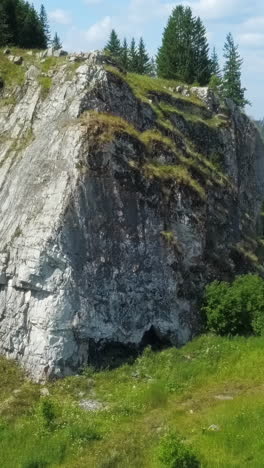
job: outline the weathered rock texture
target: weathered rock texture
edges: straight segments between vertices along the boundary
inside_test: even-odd
[[[195,89],[183,95],[197,93],[204,102],[174,94],[174,90],[150,91],[144,101],[138,98],[119,72],[107,71],[100,56],[91,54],[84,56],[82,63],[69,70],[68,63],[62,64],[46,75],[52,79],[51,90],[42,90],[39,68],[33,65],[27,70],[25,84],[13,91],[11,103],[9,88],[3,88],[0,109],[0,353],[19,360],[35,379],[71,374],[89,361],[101,362],[104,351],[131,349],[158,340],[179,345],[188,341],[198,328],[197,300],[205,283],[216,277],[227,278],[246,269],[257,259],[250,250],[257,247],[254,237],[263,198],[264,183],[264,148],[256,129],[249,119],[228,103],[223,107],[207,90]],[[171,107],[163,110],[164,125],[155,112],[165,103]],[[113,117],[107,118],[102,112],[119,116],[132,125],[135,130]],[[169,175],[183,165],[189,176]],[[150,129],[158,129],[159,133],[151,135]]]

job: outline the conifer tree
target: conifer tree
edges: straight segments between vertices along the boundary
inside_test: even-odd
[[[139,42],[138,51],[137,61],[137,65],[136,69],[137,73],[144,75],[145,74],[149,74],[151,71],[151,65],[150,58],[146,50],[145,44],[143,38],[141,37]]]
[[[122,49],[121,48],[121,44],[117,34],[115,30],[113,29],[111,32],[109,40],[105,48],[105,52],[106,52],[113,56],[113,57],[120,58],[121,56]]]
[[[8,26],[7,21],[7,17],[5,13],[4,9],[2,5],[0,5],[0,47],[3,46],[7,45],[10,39],[10,35]]]
[[[20,47],[27,48],[38,48],[42,49],[46,48],[46,42],[44,32],[40,21],[37,13],[33,6],[27,5],[28,6],[23,23],[20,27],[19,32],[19,43]]]
[[[129,64],[128,50],[128,46],[127,39],[125,38],[122,45],[121,52],[121,65],[126,69],[124,70],[128,70]]]
[[[158,76],[165,78],[183,81],[190,84],[197,80],[200,85],[206,85],[211,77],[210,60],[208,54],[209,48],[206,36],[206,31],[200,19],[193,17],[192,12],[190,7],[185,7],[179,4],[173,11],[168,21],[168,23],[164,31],[162,45],[158,52],[157,61],[157,66]]]
[[[150,76],[155,77],[157,76],[157,68],[156,61],[154,57],[152,57],[150,61],[150,68],[151,66],[149,74]]]
[[[221,78],[221,72],[219,64],[218,56],[216,50],[216,49],[214,46],[211,56],[211,67],[212,75],[216,76],[219,78]]]
[[[52,47],[56,50],[58,50],[62,48],[62,44],[60,39],[57,33],[58,32],[56,32],[53,39],[52,43]]]
[[[225,45],[224,46],[224,56],[226,60],[224,67],[223,84],[223,93],[225,97],[233,100],[238,107],[244,108],[246,104],[250,104],[245,98],[245,93],[246,89],[242,88],[241,81],[241,69],[243,61],[238,51],[238,45],[235,45],[233,37],[230,32],[227,36]]]
[[[42,3],[40,11],[40,20],[43,31],[43,32],[45,39],[45,46],[47,47],[50,42],[50,27],[49,27],[47,15],[44,5]]]
[[[130,46],[128,55],[129,57],[129,68],[128,68],[130,72],[137,73],[138,69],[138,52],[135,39],[133,37]]]
[[[47,48],[47,43],[48,21],[44,6],[39,16],[33,5],[26,1],[22,0],[1,0],[0,24],[6,24],[8,28],[0,26],[1,30],[1,39],[2,45],[8,44],[24,48]],[[3,38],[5,34],[6,37],[6,29],[8,32],[8,37]],[[3,36],[3,29],[5,33]]]
[[[191,34],[193,36],[193,40],[192,44],[193,52],[189,55],[193,56],[193,62],[192,66],[194,75],[194,81],[197,81],[201,86],[208,84],[211,76],[211,62],[209,56],[209,47],[206,35],[206,30],[200,18],[193,19],[194,24],[193,31]]]

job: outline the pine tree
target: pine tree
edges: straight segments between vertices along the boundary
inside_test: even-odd
[[[0,7],[0,47],[3,46],[7,45],[10,39],[10,35],[8,26],[7,21],[7,17],[5,13],[4,9],[1,4]]]
[[[137,73],[144,75],[145,74],[149,74],[151,71],[151,65],[150,58],[146,50],[146,49],[143,38],[141,36],[139,43],[138,49],[137,66]]]
[[[199,17],[194,20],[193,39],[193,45],[192,43],[193,51],[190,55],[194,57],[192,65],[194,69],[194,81],[197,81],[200,85],[204,86],[209,82],[211,75],[211,62],[209,56],[209,47],[206,35],[206,30],[200,18]]]
[[[157,77],[157,68],[156,61],[154,57],[152,57],[150,61],[150,64],[151,68],[149,74],[149,75],[153,77]]]
[[[2,6],[8,27],[9,33],[9,39],[10,45],[15,45],[19,46],[20,45],[18,39],[18,29],[19,31],[18,18],[19,8],[21,8],[21,2],[18,2],[18,0],[2,0]],[[25,9],[25,5],[24,3],[24,7]]]
[[[45,39],[45,44],[46,48],[47,48],[50,42],[50,27],[49,27],[47,15],[44,5],[42,3],[40,11],[40,20],[43,31],[43,32]]]
[[[225,45],[224,46],[224,56],[226,60],[224,67],[223,84],[223,93],[225,97],[233,100],[239,107],[244,108],[246,104],[250,103],[245,99],[245,94],[246,88],[242,88],[241,81],[241,69],[243,61],[238,51],[238,45],[235,45],[233,37],[230,32],[227,36]]]
[[[215,47],[214,46],[211,56],[211,69],[212,75],[216,76],[219,78],[221,78],[221,71],[220,69],[218,57]]]
[[[112,56],[116,58],[120,58],[121,56],[122,49],[121,48],[121,44],[117,34],[115,30],[113,29],[111,32],[109,40],[104,50]]]
[[[128,54],[129,60],[129,64],[128,68],[130,72],[137,73],[138,69],[138,52],[135,39],[133,37],[132,39]]]
[[[56,32],[53,39],[52,43],[52,47],[56,50],[58,50],[62,48],[62,44],[60,39],[57,33],[58,32]]]
[[[24,48],[47,48],[47,43],[48,21],[44,6],[40,15],[38,15],[33,5],[30,5],[27,1],[21,0],[1,0],[0,24],[7,24],[8,38],[3,39],[3,28],[1,25],[1,42],[10,43],[8,44]],[[4,29],[6,32],[6,28],[4,25]],[[45,22],[45,29],[43,26]]]
[[[20,47],[25,48],[35,48],[46,49],[46,44],[45,37],[39,17],[36,11],[33,6],[26,4],[27,8],[24,20],[20,27],[19,32],[19,43]]]
[[[123,66],[125,70],[128,70],[129,65],[128,48],[127,39],[125,38],[122,45],[121,54],[121,61],[120,61],[122,66]]]
[[[192,12],[190,7],[184,7],[180,5],[173,10],[163,34],[163,38],[162,45],[158,52],[157,61],[157,66],[158,76],[165,78],[183,81],[190,84],[196,81],[203,86],[209,82],[211,74],[208,43],[206,37],[206,31],[200,19],[193,17]]]

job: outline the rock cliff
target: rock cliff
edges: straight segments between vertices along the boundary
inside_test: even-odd
[[[40,58],[29,52],[20,66],[2,61],[4,83],[0,105],[0,353],[19,360],[35,379],[67,375],[89,362],[98,363],[150,343],[169,343],[180,345],[188,341],[199,328],[198,302],[205,283],[215,278],[227,278],[252,268],[262,270],[260,255],[263,246],[256,234],[262,235],[261,216],[264,186],[264,146],[253,123],[230,102],[221,103],[208,89],[178,86],[174,83],[126,74],[110,65],[107,58],[95,53],[79,56]]]

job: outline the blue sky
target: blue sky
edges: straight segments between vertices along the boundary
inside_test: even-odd
[[[240,53],[244,59],[243,72],[243,84],[247,89],[247,97],[252,103],[252,107],[247,112],[257,118],[264,117],[264,87],[263,83],[264,67],[264,0],[186,0],[182,2],[175,2],[168,0],[73,0],[35,0],[34,3],[37,8],[43,3],[48,13],[52,31],[57,31],[62,39],[65,49],[71,51],[81,51],[94,50],[103,47],[112,28],[116,29],[122,39],[125,35],[129,40],[133,35],[137,38],[143,36],[149,51],[154,56],[161,42],[162,32],[172,8],[178,4],[191,5],[195,14],[200,15],[207,28],[209,41],[211,46],[215,45],[221,59],[223,45],[227,33],[231,31],[240,47]]]

